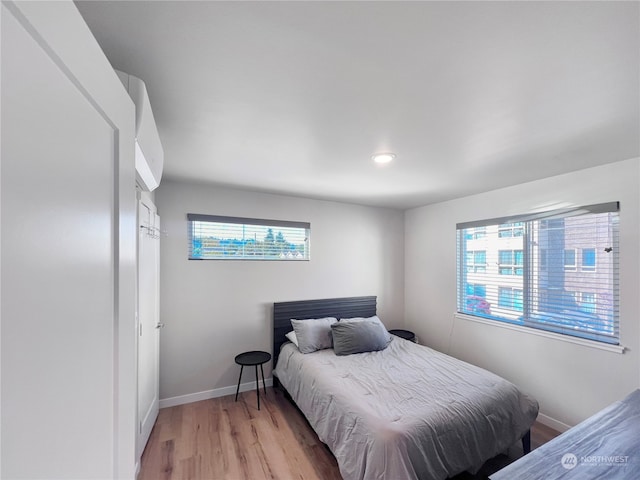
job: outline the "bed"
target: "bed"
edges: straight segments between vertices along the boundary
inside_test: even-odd
[[[376,297],[375,296],[274,303],[274,376],[305,416],[322,441],[330,448],[336,458],[344,480],[376,479],[441,480],[465,471],[476,472],[487,459],[505,451],[522,438],[525,453],[529,448],[529,430],[538,413],[538,403],[521,392],[512,384],[496,375],[428,348],[394,336],[385,350],[338,356],[331,348],[304,354],[284,337],[291,329],[291,319],[371,317],[376,314]]]
[[[640,435],[640,389],[636,389],[621,401],[615,402],[596,414],[535,450],[529,455],[520,459],[491,476],[492,480],[526,479],[533,480],[558,479],[595,480],[599,479],[636,480],[640,477]]]

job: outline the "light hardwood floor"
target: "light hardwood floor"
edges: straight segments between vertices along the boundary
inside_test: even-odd
[[[160,413],[142,458],[139,480],[251,480],[272,479],[337,480],[341,479],[335,458],[314,432],[298,409],[278,389],[268,388],[266,396],[261,395],[261,411],[257,410],[255,391],[243,392],[235,403],[233,395],[164,409]],[[480,479],[509,463],[521,454],[515,446],[507,455],[489,461],[477,475],[464,474],[456,476],[455,480]],[[532,430],[532,449],[547,441],[559,433],[536,422]]]

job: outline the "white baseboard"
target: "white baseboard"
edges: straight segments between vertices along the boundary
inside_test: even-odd
[[[571,428],[571,426],[557,420],[544,414],[539,413],[537,419],[538,422],[555,430],[561,433],[565,432]]]
[[[230,395],[235,395],[237,387],[237,385],[229,386],[185,395],[160,399],[159,404],[160,409],[204,400]],[[256,386],[255,381],[240,384],[240,392],[255,390]],[[273,383],[273,379],[268,377],[265,381],[266,386],[272,387]],[[260,388],[263,388],[261,381],[260,383]]]

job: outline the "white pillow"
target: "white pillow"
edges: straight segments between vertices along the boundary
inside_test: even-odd
[[[311,353],[319,350],[332,348],[333,344],[332,341],[331,324],[336,323],[337,319],[333,317],[328,317],[317,319],[307,319],[303,320],[291,319],[291,323],[295,332],[298,343],[299,350],[303,353]]]
[[[298,345],[298,341],[296,336],[295,331],[290,331],[284,336],[297,347]]]

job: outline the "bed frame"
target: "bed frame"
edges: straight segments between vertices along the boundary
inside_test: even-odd
[[[295,318],[300,320],[327,317],[343,318],[360,317],[370,317],[377,314],[377,296],[363,296],[359,297],[351,297],[311,300],[283,302],[273,303],[273,366],[275,370],[281,346],[288,341],[285,336],[292,328],[290,320]],[[529,453],[531,449],[530,431],[528,430],[522,438],[523,451],[525,455]],[[280,386],[275,376],[274,378],[274,387]]]
[[[292,330],[290,319],[309,319],[327,317],[343,318],[360,317],[370,317],[376,315],[377,301],[377,296],[362,296],[358,297],[350,297],[284,302],[274,303],[273,312],[273,369],[276,366],[281,347],[287,340],[285,335]]]

